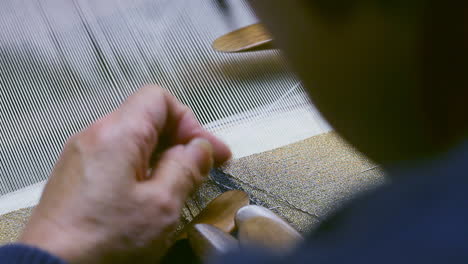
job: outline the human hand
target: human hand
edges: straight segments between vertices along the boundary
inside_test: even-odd
[[[120,108],[69,139],[54,169],[41,198],[21,236],[19,242],[41,248],[58,256],[71,263],[121,263],[130,260],[138,263],[153,262],[162,256],[170,244],[172,234],[177,224],[181,210],[187,197],[209,172],[213,164],[220,164],[228,160],[231,154],[227,146],[201,127],[189,109],[177,101],[173,96],[156,86],[149,86],[142,89],[128,99]]]

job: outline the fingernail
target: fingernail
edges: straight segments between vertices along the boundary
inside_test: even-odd
[[[211,157],[213,154],[213,148],[210,142],[207,140],[203,138],[197,138],[193,140],[189,143],[190,146],[194,146],[199,147],[203,149],[209,153]]]
[[[201,138],[197,138],[193,140],[188,144],[188,148],[193,150],[191,151],[193,154],[192,158],[195,158],[196,161],[203,175],[209,172],[212,167],[214,163],[213,158],[213,149],[212,145],[208,140]],[[201,155],[200,151],[204,153]],[[208,154],[208,157],[205,155]],[[194,150],[196,151],[192,152]]]

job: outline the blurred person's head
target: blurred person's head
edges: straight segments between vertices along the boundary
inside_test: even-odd
[[[308,88],[312,100],[340,134],[368,156],[378,162],[393,162],[398,160],[419,158],[443,151],[457,143],[467,135],[468,109],[467,83],[465,73],[468,60],[468,13],[462,1],[382,0],[251,0],[256,12],[274,36],[276,45],[285,53],[294,69]]]

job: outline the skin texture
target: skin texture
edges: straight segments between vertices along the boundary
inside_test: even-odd
[[[230,158],[230,152],[227,146],[202,128],[189,110],[168,93],[156,86],[149,86],[142,89],[132,96],[118,109],[73,137],[67,142],[47,184],[42,197],[23,233],[19,242],[42,248],[72,263],[125,263],[131,261],[137,263],[153,262],[164,254],[171,241],[173,232],[179,218],[181,209],[187,197],[208,173],[214,164],[221,164]]]
[[[466,74],[467,51],[466,9],[455,1],[313,0],[252,0],[253,6],[274,37],[274,42],[289,59],[291,65],[308,88],[312,99],[325,116],[340,134],[369,157],[380,163],[417,159],[443,151],[466,137],[468,129]],[[19,241],[47,250],[72,263],[114,263],[130,261],[137,263],[158,259],[165,252],[186,197],[207,174],[212,163],[221,164],[229,158],[230,152],[224,144],[202,129],[191,113],[171,96],[156,87],[146,87],[130,98],[121,108],[70,139],[66,145],[47,185],[41,200]]]

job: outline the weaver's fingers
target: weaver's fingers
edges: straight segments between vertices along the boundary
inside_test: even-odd
[[[203,128],[199,123],[190,109],[182,105],[173,97],[168,98],[169,104],[174,106],[171,108],[178,109],[173,112],[176,116],[175,116],[169,120],[176,120],[176,123],[171,125],[169,123],[168,127],[174,127],[171,131],[171,140],[173,144],[184,144],[195,138],[203,138],[209,141],[213,148],[213,156],[215,165],[220,165],[228,160],[232,156],[228,146],[215,136]]]
[[[123,131],[129,129],[134,138],[146,146],[145,152],[154,150],[158,143],[160,135],[164,133],[171,136],[170,140],[165,144],[173,145],[186,144],[195,138],[204,138],[208,140],[213,148],[213,157],[216,164],[220,165],[230,158],[231,153],[228,147],[220,140],[201,126],[190,109],[164,89],[154,85],[144,87],[133,95],[129,97],[116,114],[119,115],[119,119],[124,121],[120,124],[126,125],[120,130]]]
[[[164,192],[168,194],[174,199],[181,203],[183,203],[187,197],[202,181],[208,174],[213,164],[213,151],[212,146],[209,141],[201,138],[197,138],[184,145],[178,145],[164,152],[155,167],[149,180],[140,183],[139,187],[143,189],[142,193],[151,195],[152,193],[157,196],[160,191]]]
[[[118,123],[116,124],[127,137],[130,136],[136,139],[140,138],[147,139],[142,143],[146,143],[149,150],[153,150],[157,144],[161,133],[165,128],[168,121],[174,110],[171,108],[173,103],[169,103],[169,98],[172,97],[166,90],[156,85],[145,86],[126,99],[126,100],[112,116]]]
[[[159,137],[167,122],[169,112],[167,98],[169,96],[167,92],[161,88],[156,86],[148,86],[139,90],[131,96],[116,110],[94,123],[81,133],[86,139],[87,143],[98,148],[105,148],[118,146],[120,151],[126,153],[134,159],[138,159],[141,164],[145,164],[158,143]]]

